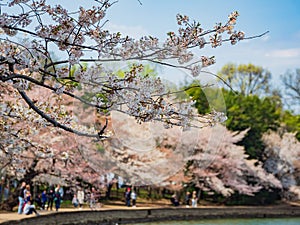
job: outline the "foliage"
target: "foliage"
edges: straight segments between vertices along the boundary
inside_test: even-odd
[[[261,98],[255,95],[246,96],[223,89],[223,96],[225,101],[227,121],[225,122],[228,129],[234,131],[242,131],[249,128],[248,132],[245,136],[239,143],[240,145],[244,146],[246,151],[250,158],[261,159],[261,155],[263,151],[264,146],[261,140],[262,134],[269,130],[276,130],[280,125],[281,108],[278,108],[277,98],[267,97]],[[200,113],[206,112],[210,112],[212,105],[220,109],[222,108],[222,104],[216,101],[223,98],[216,98],[215,102],[209,103],[208,99],[213,99],[221,91],[214,88],[206,88],[210,91],[204,91],[200,89],[196,89],[190,88],[187,92],[192,98],[196,102],[195,105]],[[191,87],[195,84],[191,84]]]
[[[236,193],[230,197],[231,198],[226,199],[225,204],[228,205],[257,205],[255,206],[262,205],[273,205],[277,203],[281,198],[280,193],[280,191],[276,190],[277,189],[271,191],[269,190],[263,189],[258,192],[253,195],[255,196],[241,195],[237,193]]]
[[[201,85],[200,81],[195,81],[185,87],[185,92],[195,103],[194,105],[197,109],[200,114],[205,114],[211,112],[215,110],[219,112],[223,112],[227,109],[225,107],[224,97],[222,91],[222,90],[212,86],[205,86]]]
[[[295,131],[296,135],[296,137],[300,142],[300,115],[295,115],[293,114],[289,111],[284,111],[283,113],[282,111],[281,119],[282,123],[281,126],[284,132],[289,132],[294,133]]]
[[[279,121],[280,113],[277,108],[275,103],[272,98],[268,97],[261,99],[257,96],[248,96],[236,95],[230,91],[228,94],[225,94],[225,98],[227,109],[227,113],[228,119],[226,122],[228,129],[235,131],[240,131],[245,129],[250,128],[248,133],[243,140],[239,143],[242,144],[251,158],[261,159],[261,155],[263,151],[264,147],[261,141],[262,134],[270,129],[275,131],[279,126]]]
[[[288,97],[287,102],[291,104],[294,104],[299,105],[300,101],[300,69],[296,69],[295,72],[290,71],[290,70],[285,73],[285,74],[281,76],[282,83],[284,84],[285,88],[285,93]],[[295,108],[296,110],[298,109],[296,108]]]
[[[271,92],[270,91],[270,82],[271,76],[270,72],[260,66],[256,66],[252,64],[247,64],[249,65],[244,64],[236,65],[231,63],[222,67],[221,71],[217,75],[232,89],[238,93],[245,96],[252,95],[259,95]]]

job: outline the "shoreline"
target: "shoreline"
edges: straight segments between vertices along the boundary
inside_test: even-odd
[[[41,211],[41,216],[29,215],[18,215],[16,212],[12,213],[0,213],[0,225],[27,225],[31,224],[60,225],[72,225],[76,224],[81,225],[124,224],[133,223],[162,221],[183,220],[213,219],[234,218],[285,218],[300,217],[300,209],[299,205],[279,205],[277,206],[201,206],[196,208],[176,207],[163,207],[159,206],[130,208],[123,206],[106,206],[98,210],[82,209],[84,210],[72,209],[62,209],[57,212]],[[5,215],[8,216],[5,220]]]

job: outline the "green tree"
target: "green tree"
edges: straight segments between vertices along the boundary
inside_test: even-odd
[[[293,115],[293,113],[289,111],[285,110],[287,111],[282,112],[281,119],[281,127],[282,127],[284,132],[294,132],[296,133],[296,137],[300,142],[300,115]]]
[[[264,148],[263,142],[261,140],[262,134],[268,130],[276,130],[280,124],[280,118],[281,108],[278,103],[278,98],[270,97],[260,98],[256,95],[252,95],[246,96],[229,91],[223,89],[223,94],[227,111],[226,111],[228,119],[225,124],[229,130],[236,131],[242,131],[248,129],[250,129],[246,135],[239,143],[240,145],[244,146],[247,153],[251,158],[260,159]],[[212,108],[207,99],[214,97],[218,91],[217,89],[209,88],[209,91],[204,92],[205,89],[190,88],[187,92],[195,101],[195,106],[199,112],[204,113],[210,112]],[[218,106],[218,104],[214,102],[213,106]]]
[[[290,71],[290,70],[286,72],[282,77],[281,75],[281,79],[285,88],[285,94],[289,97],[287,101],[288,102],[292,104],[296,103],[298,106],[300,102],[300,69],[296,69],[295,72]]]
[[[270,85],[271,73],[267,70],[259,66],[256,66],[250,63],[249,65],[243,64],[238,65],[230,63],[222,67],[221,71],[217,75],[230,87],[237,92],[243,95],[249,95],[253,94],[260,95],[263,93],[270,93]]]
[[[261,155],[264,149],[264,147],[261,138],[263,133],[270,129],[275,131],[279,126],[280,110],[276,107],[276,103],[272,97],[266,97],[262,99],[255,95],[245,96],[241,95],[237,95],[231,92],[227,92],[225,95],[225,99],[227,108],[227,113],[228,119],[226,122],[228,129],[235,131],[240,131],[245,129],[250,128],[244,139],[241,140],[239,144],[243,145],[251,158],[261,159]]]
[[[209,86],[201,85],[200,81],[195,81],[191,84],[185,87],[186,93],[188,95],[195,101],[195,106],[197,109],[199,113],[204,114],[211,112],[213,110],[215,110],[219,112],[225,112],[226,110],[225,102],[222,90],[218,88],[211,86]]]

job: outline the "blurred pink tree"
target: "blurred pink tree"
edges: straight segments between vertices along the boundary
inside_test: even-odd
[[[146,184],[164,186],[178,190],[183,188],[183,184],[188,182],[194,184],[203,190],[211,190],[228,197],[236,191],[242,194],[251,195],[263,188],[282,188],[281,183],[272,174],[268,173],[262,168],[262,164],[256,160],[248,160],[243,147],[236,145],[237,142],[242,139],[247,131],[239,133],[229,131],[223,126],[207,127],[200,129],[193,128],[188,131],[183,131],[176,127],[170,129],[164,130],[162,124],[158,123],[137,124],[131,119],[126,117],[121,119],[119,114],[117,119],[112,120],[115,125],[114,134],[110,140],[105,152],[112,161],[116,162],[116,168],[119,168],[119,172],[128,182],[136,185],[141,184]]]
[[[261,163],[256,160],[248,160],[243,147],[235,144],[244,137],[246,131],[238,133],[229,131],[223,126],[218,126],[215,128],[204,128],[199,131],[198,135],[193,135],[193,132],[186,136],[184,146],[191,146],[190,151],[191,156],[187,157],[188,172],[192,178],[192,183],[203,190],[209,191],[210,190],[221,194],[224,196],[229,196],[235,192],[237,192],[241,194],[252,195],[263,187],[268,188],[268,187],[281,188],[281,183],[271,174],[266,172],[262,167]],[[217,138],[212,135],[218,135]]]
[[[266,146],[264,153],[265,160],[264,163],[264,168],[269,172],[273,174],[281,181],[283,188],[283,197],[289,200],[300,200],[300,188],[299,184],[300,180],[300,142],[296,139],[295,134],[289,133],[284,133],[281,135],[275,132],[273,132],[263,135],[263,140]]]
[[[98,151],[97,146],[89,137],[81,137],[62,130],[47,126],[41,127],[41,123],[45,122],[27,109],[25,102],[14,98],[15,90],[6,84],[0,83],[0,98],[1,102],[0,133],[0,172],[9,180],[23,180],[29,183],[37,182],[50,185],[59,182],[73,186],[77,185],[77,180],[81,180],[101,186],[99,176],[110,171],[111,167],[107,165],[103,155]],[[54,109],[56,101],[60,101],[60,97],[55,94],[49,96],[43,89],[39,90],[35,89],[35,91],[29,91],[29,95],[36,100],[49,97],[48,105],[41,106],[46,108],[51,107],[57,114],[64,113],[67,109],[58,108]],[[17,199],[18,189],[15,189],[15,193],[11,194],[9,199],[3,204],[1,204],[2,209],[11,210],[17,203]],[[92,120],[94,123],[94,116],[81,121]],[[79,111],[78,117],[82,116],[82,112]]]

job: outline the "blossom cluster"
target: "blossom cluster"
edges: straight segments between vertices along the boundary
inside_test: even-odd
[[[65,51],[68,53],[71,65],[78,63],[86,50],[94,51],[99,57],[118,58],[125,60],[130,59],[139,59],[155,61],[172,58],[177,59],[180,64],[188,63],[194,58],[194,54],[189,50],[197,46],[203,48],[206,44],[211,43],[212,47],[220,46],[223,41],[221,34],[227,31],[230,36],[229,39],[233,43],[244,38],[243,32],[237,32],[233,31],[234,25],[238,15],[237,11],[229,15],[228,22],[223,25],[220,24],[211,30],[204,30],[201,26],[199,22],[193,21],[191,22],[188,16],[177,14],[177,22],[179,26],[178,34],[169,31],[167,40],[159,46],[157,37],[143,37],[139,40],[135,40],[129,37],[122,37],[120,33],[112,33],[102,28],[102,21],[106,14],[106,10],[110,7],[109,1],[105,1],[99,6],[94,6],[90,9],[85,9],[81,7],[77,13],[69,13],[67,9],[60,5],[52,6],[46,4],[46,1],[39,1],[31,4],[27,13],[22,12],[18,15],[11,16],[4,13],[0,15],[0,26],[8,34],[19,30],[18,25],[25,27],[29,25],[34,18],[39,22],[35,29],[35,33],[22,30],[24,32],[57,45],[59,51]],[[12,1],[10,5],[21,4],[28,3],[28,1]],[[205,40],[205,36],[211,34],[209,43]],[[47,19],[47,23],[43,23],[43,18]],[[52,23],[49,20],[46,16],[50,16]],[[95,44],[90,44],[92,39]],[[27,8],[25,4],[23,9]]]
[[[187,101],[180,101],[169,94],[161,80],[155,77],[142,75],[142,66],[136,66],[124,75],[126,77],[120,77],[115,73],[104,68],[103,63],[137,60],[175,67],[179,67],[188,71],[194,76],[198,76],[203,68],[215,63],[215,57],[202,56],[198,61],[191,49],[197,48],[201,49],[210,43],[212,47],[220,46],[222,42],[230,40],[232,44],[244,38],[244,33],[234,31],[234,26],[238,16],[237,12],[230,14],[225,25],[219,24],[210,30],[204,30],[199,22],[191,20],[188,16],[178,14],[176,18],[179,27],[177,32],[172,31],[168,32],[166,40],[162,41],[152,36],[146,36],[136,40],[127,36],[123,36],[120,32],[112,33],[105,29],[107,10],[115,3],[108,0],[102,1],[94,1],[95,5],[88,8],[80,7],[78,11],[70,12],[61,5],[51,5],[42,0],[30,2],[25,0],[11,0],[7,7],[17,7],[14,14],[0,12],[0,27],[7,36],[20,34],[27,35],[29,39],[19,42],[9,38],[0,40],[0,61],[1,81],[13,83],[15,88],[22,92],[39,85],[61,95],[72,96],[77,99],[100,110],[118,110],[135,117],[140,122],[159,120],[165,122],[166,127],[177,125],[186,128],[192,125],[195,115],[192,111],[193,102]],[[90,92],[89,97],[78,95],[74,93],[78,87]],[[65,59],[59,59],[53,56],[52,51],[56,54],[64,53]],[[178,63],[166,63],[167,60],[174,60]],[[54,120],[58,119],[57,115],[52,117]],[[216,123],[212,115],[212,124]],[[37,104],[43,111],[45,108]],[[18,14],[17,8],[22,9]],[[227,35],[227,39],[221,36]],[[44,112],[45,116],[49,113]]]

